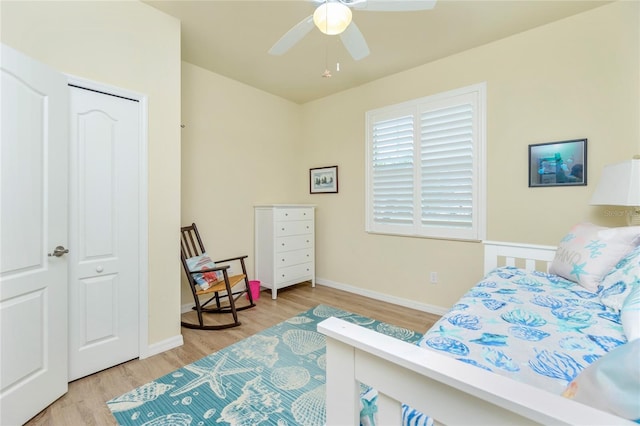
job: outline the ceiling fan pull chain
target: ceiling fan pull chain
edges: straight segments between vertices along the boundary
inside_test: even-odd
[[[329,70],[328,65],[328,39],[325,44],[325,70],[322,74],[321,76],[324,78],[328,78],[332,77],[331,71]]]

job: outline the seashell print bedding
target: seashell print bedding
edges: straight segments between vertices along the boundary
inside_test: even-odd
[[[582,286],[554,275],[536,271],[530,272],[512,267],[502,267],[493,271],[459,300],[418,342],[419,346],[447,354],[459,360],[535,386],[560,395],[569,383],[586,367],[613,349],[627,341],[623,331],[619,315],[602,304],[598,293],[586,291]]]

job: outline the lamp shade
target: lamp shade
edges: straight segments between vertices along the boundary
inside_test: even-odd
[[[336,35],[341,33],[350,25],[352,18],[352,13],[349,7],[337,1],[328,1],[317,7],[313,15],[313,20],[318,29],[325,34],[330,35]]]
[[[610,165],[604,167],[599,181],[590,201],[591,205],[637,206],[640,206],[640,159],[635,158],[633,159]]]

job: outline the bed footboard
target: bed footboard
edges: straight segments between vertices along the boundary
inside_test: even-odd
[[[520,425],[529,424],[603,424],[611,425],[624,424],[631,425],[635,423],[562,397],[458,361],[449,357],[393,338],[333,317],[318,324],[318,331],[325,335],[327,340],[326,389],[327,426],[358,425],[360,408],[359,393],[359,383],[365,383],[378,391],[378,424],[386,426],[401,424],[401,402],[433,417],[438,422],[451,425],[462,424]]]

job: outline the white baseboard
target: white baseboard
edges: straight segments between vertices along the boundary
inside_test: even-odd
[[[377,292],[364,289],[347,284],[337,282],[317,277],[315,282],[317,284],[356,294],[382,301],[398,305],[417,310],[442,316],[450,310],[448,308],[418,302],[408,299],[401,298]],[[183,314],[191,311],[194,305],[192,301],[191,303],[181,305],[181,313]]]
[[[184,343],[183,338],[184,337],[180,334],[159,342],[148,345],[146,349],[141,351],[139,358],[142,359],[152,356],[183,345]]]
[[[316,278],[316,283],[322,285],[344,291],[360,295],[374,299],[394,304],[417,310],[442,316],[447,313],[450,309],[442,307],[418,302],[373,291],[364,289],[346,284],[333,281],[321,278]]]

